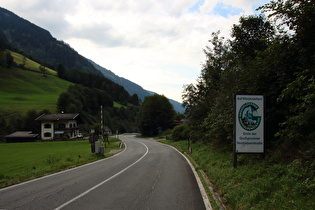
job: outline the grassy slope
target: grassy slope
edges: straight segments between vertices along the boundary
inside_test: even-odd
[[[61,79],[55,76],[56,72],[49,70],[50,72],[47,76],[43,76],[43,74],[32,71],[25,70],[15,67],[10,69],[6,68],[0,68],[0,116],[7,117],[19,113],[23,115],[29,110],[33,109],[40,111],[44,109],[48,109],[52,112],[56,112],[56,105],[59,95],[63,92],[65,92],[72,83]],[[33,69],[40,65],[30,60],[27,59],[26,66],[29,65],[28,68]],[[22,62],[22,56],[15,53],[11,53],[14,58],[16,63],[19,64]]]
[[[0,72],[1,77],[0,80],[0,111],[2,115],[6,115],[14,113],[18,113],[25,114],[27,110],[34,109],[38,111],[44,109],[48,109],[53,112],[57,111],[56,110],[56,105],[59,95],[67,90],[71,83],[60,79],[55,76],[50,75],[45,77],[41,74],[36,73],[15,68],[10,69],[1,69]]]
[[[25,67],[29,70],[24,70],[17,67],[11,68],[9,69],[0,67],[0,117],[9,117],[18,114],[24,115],[29,110],[35,109],[36,111],[40,111],[44,109],[48,109],[53,113],[57,111],[56,106],[59,96],[62,92],[66,92],[69,86],[73,84],[73,83],[58,78],[56,71],[46,68],[47,72],[47,76],[44,77],[42,72],[39,69],[40,64],[25,57]],[[11,55],[13,56],[14,60],[17,65],[23,64],[23,56],[17,53],[10,51]],[[114,101],[114,107],[120,108],[121,107],[127,108],[126,107]]]
[[[315,176],[314,168],[315,164],[311,159],[304,162],[297,160],[287,164],[287,163],[276,161],[277,157],[273,154],[273,156],[268,156],[263,160],[260,155],[251,154],[243,155],[239,155],[238,160],[238,165],[237,169],[233,169],[232,151],[214,148],[210,145],[199,143],[191,144],[192,152],[191,156],[199,165],[198,169],[203,170],[206,174],[228,209],[315,209],[315,202],[314,198],[315,192]],[[163,142],[173,145],[183,152],[188,153],[187,148],[187,141],[172,142],[168,140]]]
[[[25,57],[25,68],[35,71],[36,71],[40,72],[39,67],[41,66],[38,63]],[[10,52],[14,59],[15,63],[19,64],[23,64],[24,56],[23,56],[20,54],[10,51]],[[57,72],[49,68],[46,68],[47,74],[55,75],[56,77],[57,73]]]
[[[119,108],[121,108],[122,107],[126,109],[128,107],[123,105],[122,105],[117,102],[114,102],[114,107]]]

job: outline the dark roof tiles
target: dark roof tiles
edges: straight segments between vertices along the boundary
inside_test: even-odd
[[[37,121],[50,121],[67,120],[75,120],[79,115],[79,113],[74,114],[66,113],[62,113],[60,114],[44,114],[35,119]]]
[[[38,134],[33,134],[32,131],[17,131],[9,135],[5,136],[5,138],[34,138],[38,136]]]

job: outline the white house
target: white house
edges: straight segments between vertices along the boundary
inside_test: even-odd
[[[76,138],[79,134],[79,128],[78,124],[79,118],[79,113],[75,114],[63,113],[59,113],[61,114],[44,114],[35,119],[36,121],[40,121],[41,123],[41,139],[44,140],[51,140],[65,138]]]

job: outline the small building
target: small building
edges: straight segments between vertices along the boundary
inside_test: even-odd
[[[50,140],[66,138],[64,139],[70,139],[78,137],[79,133],[79,128],[78,123],[80,122],[79,113],[75,114],[65,113],[62,113],[58,114],[44,114],[35,119],[37,121],[41,122],[41,139],[44,140]]]
[[[6,136],[5,137],[5,142],[9,143],[22,142],[34,142],[38,140],[38,136],[40,135],[32,133],[32,131],[17,131],[13,133]]]
[[[175,120],[173,121],[173,125],[174,127],[178,125],[187,124],[188,124],[189,121],[187,119],[184,119],[180,120]]]

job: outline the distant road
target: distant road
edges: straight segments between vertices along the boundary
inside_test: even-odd
[[[101,209],[150,209],[165,210],[178,209],[182,210],[186,209],[192,210],[205,209],[205,205],[200,192],[197,182],[191,169],[184,157],[172,148],[166,145],[161,144],[151,139],[139,139],[130,135],[120,136],[126,147],[124,151],[112,157],[79,167],[31,181],[0,190],[0,209]]]

